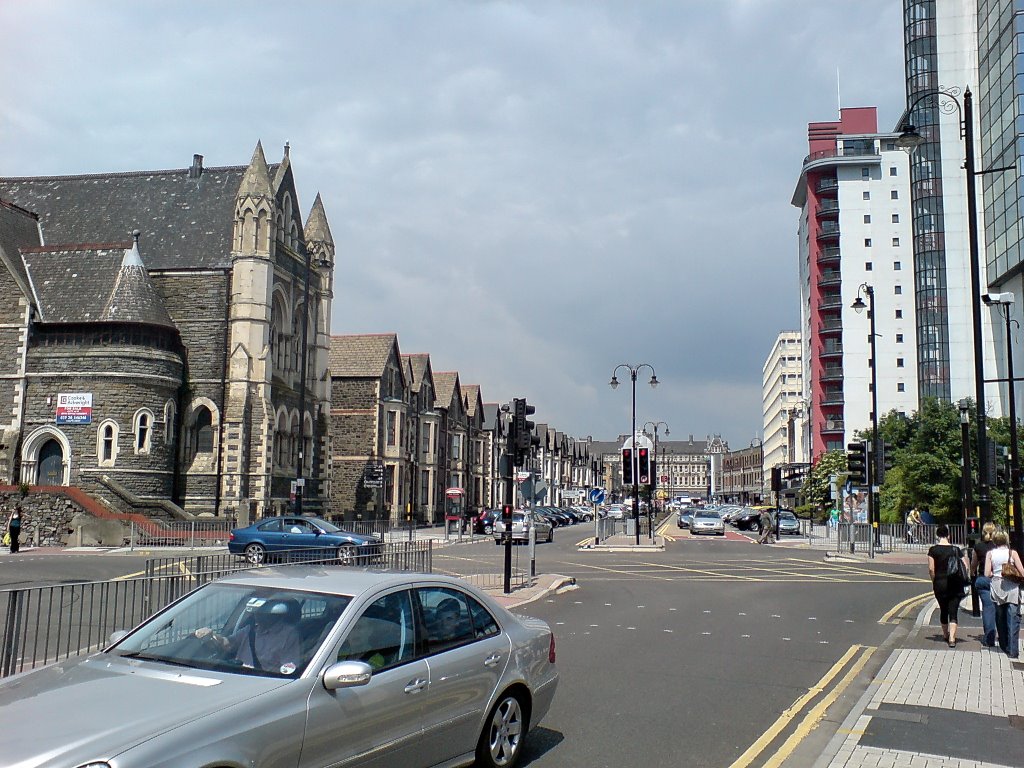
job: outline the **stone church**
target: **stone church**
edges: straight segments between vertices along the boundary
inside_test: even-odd
[[[286,145],[282,162],[269,165],[259,144],[248,165],[206,168],[200,154],[184,169],[51,177],[0,178],[0,441],[0,485],[77,485],[114,509],[174,518],[186,513],[261,515],[284,510],[297,477],[306,511],[317,511],[328,497],[328,352],[335,248],[319,194],[303,222]]]

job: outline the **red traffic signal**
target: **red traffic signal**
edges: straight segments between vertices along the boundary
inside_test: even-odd
[[[503,520],[507,525],[511,520],[513,513],[513,505],[504,504],[502,508],[502,516]]]
[[[628,448],[622,449],[622,479],[623,485],[633,485],[633,461],[632,450]]]
[[[650,484],[651,479],[649,450],[646,448],[638,448],[638,483],[643,484]]]
[[[970,537],[975,537],[980,535],[981,529],[981,521],[979,516],[970,516],[966,518],[967,528],[967,535]]]

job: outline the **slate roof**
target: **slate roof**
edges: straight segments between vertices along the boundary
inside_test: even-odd
[[[397,336],[394,332],[384,334],[342,335],[331,337],[329,353],[329,366],[332,377],[381,378],[393,348],[397,346]]]
[[[477,405],[480,400],[480,385],[466,384],[461,387],[467,415],[471,418],[475,417],[477,410]]]
[[[236,195],[247,166],[204,168],[198,178],[190,178],[189,169],[47,177],[0,177],[0,197],[39,215],[44,240],[49,243],[110,243],[125,240],[135,228],[141,230],[149,270],[223,268],[229,267]],[[274,174],[276,164],[268,168]]]
[[[418,393],[421,385],[426,376],[429,360],[429,355],[425,353],[414,353],[412,354],[403,354],[402,358],[408,362],[412,377],[409,386],[411,392]]]
[[[0,262],[8,267],[27,295],[31,294],[27,275],[19,251],[22,247],[41,245],[40,240],[37,218],[34,214],[8,202],[0,199]]]
[[[174,324],[151,282],[134,243],[23,248],[21,252],[37,298],[41,323],[88,323],[103,322],[138,323],[174,328]]]
[[[496,431],[500,412],[500,405],[496,403],[483,403],[484,412],[483,425],[484,429],[492,431]]]
[[[458,373],[453,371],[445,372],[434,372],[434,379],[436,396],[435,401],[437,407],[447,409],[451,407],[458,377]]]

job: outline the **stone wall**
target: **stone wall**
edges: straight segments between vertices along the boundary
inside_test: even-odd
[[[20,541],[23,546],[64,546],[72,540],[73,532],[72,522],[76,516],[87,514],[79,505],[63,494],[44,492],[32,492],[23,497],[19,491],[8,492],[0,491],[0,516],[4,530],[8,519],[16,504],[20,505],[22,510],[22,528]]]

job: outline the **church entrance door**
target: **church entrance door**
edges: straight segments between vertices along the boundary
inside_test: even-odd
[[[63,485],[64,473],[63,464],[64,460],[63,449],[58,440],[50,439],[39,449],[38,472],[37,484],[42,485],[56,486]]]

